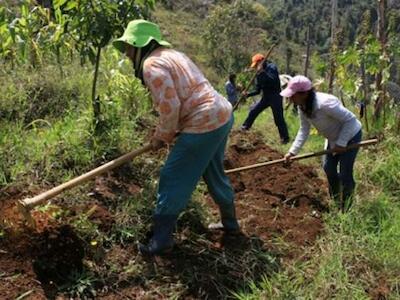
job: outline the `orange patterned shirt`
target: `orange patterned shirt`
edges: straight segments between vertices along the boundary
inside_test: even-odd
[[[175,50],[167,48],[158,48],[144,61],[143,70],[144,81],[151,93],[154,105],[159,114],[159,123],[153,136],[168,143],[172,142],[177,133],[181,132],[192,133],[203,133],[212,131],[226,124],[230,119],[232,112],[232,106],[227,100],[214,89],[195,64],[184,54]]]

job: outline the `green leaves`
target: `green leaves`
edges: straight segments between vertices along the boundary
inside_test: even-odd
[[[339,64],[343,64],[348,65],[353,64],[357,66],[361,65],[360,64],[359,57],[360,55],[359,50],[358,50],[354,47],[350,47],[339,55],[338,60]]]
[[[338,65],[336,72],[338,84],[342,89],[345,95],[353,99],[362,98],[361,88],[363,83],[362,81],[360,69],[364,68],[366,75],[376,76],[382,69],[383,77],[383,82],[387,81],[389,77],[389,70],[390,66],[388,58],[383,56],[381,46],[378,40],[373,35],[363,35],[359,43],[349,47],[344,51],[337,54],[336,58]],[[376,95],[371,95],[371,100],[377,97]]]
[[[56,8],[56,10],[61,8],[61,6],[65,4],[67,1],[68,3],[68,0],[53,0],[53,6],[55,10]],[[71,3],[75,3],[76,5],[76,1],[69,1]]]
[[[255,5],[254,7],[252,2],[244,0],[236,1],[231,4],[216,6],[211,12],[206,21],[206,26],[204,35],[205,45],[210,57],[211,64],[221,73],[237,72],[248,65],[248,60],[252,46],[257,47],[259,51],[264,48],[267,40],[265,31],[261,31],[257,26],[264,26],[269,15],[268,11],[261,5]]]
[[[145,18],[148,14],[149,10],[154,8],[155,0],[142,0],[138,1],[122,0],[54,0],[52,9],[42,7],[32,0],[22,0],[18,7],[19,11],[10,12],[4,7],[0,7],[0,37],[1,41],[0,50],[0,57],[7,58],[11,55],[16,57],[18,62],[23,63],[29,61],[33,66],[40,62],[42,56],[52,52],[59,56],[61,48],[69,51],[73,48],[78,51],[80,56],[84,56],[83,61],[86,57],[94,64],[93,49],[105,47],[110,42],[112,38],[121,35],[129,20],[137,18]]]
[[[13,65],[15,57],[19,63],[29,62],[32,67],[41,66],[43,55],[54,54],[62,72],[61,64],[63,51],[69,53],[73,50],[78,51],[82,64],[89,60],[95,67],[92,89],[93,104],[96,96],[96,84],[98,76],[101,49],[108,45],[113,38],[121,35],[129,21],[133,19],[147,17],[150,9],[154,8],[155,0],[141,0],[137,1],[127,0],[52,0],[52,9],[42,7],[33,0],[22,0],[19,6],[19,12],[14,12],[15,15],[9,16],[5,8],[0,8],[0,57],[9,59]]]
[[[56,19],[58,23],[68,23],[68,30],[65,34],[69,35],[75,42],[75,48],[79,53],[93,62],[93,48],[102,48],[106,46],[112,38],[121,35],[126,25],[129,20],[145,16],[144,11],[148,8],[154,7],[154,1],[148,1],[144,0],[140,1],[116,0],[111,1],[97,0],[56,0],[54,4],[56,12]]]

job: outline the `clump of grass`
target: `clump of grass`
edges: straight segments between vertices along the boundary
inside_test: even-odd
[[[144,238],[146,232],[151,224],[151,209],[146,204],[151,196],[145,196],[144,194],[140,194],[140,196],[127,199],[117,206],[115,212],[115,223],[112,230],[112,239],[116,242],[122,244],[133,242],[135,242]],[[154,196],[153,193],[150,194]]]
[[[10,151],[9,157],[3,157],[0,161],[4,167],[2,170],[4,180],[3,184],[10,183],[28,174],[31,180],[39,179],[58,182],[58,180],[64,177],[59,173],[63,173],[65,169],[78,171],[89,164],[93,159],[95,153],[87,146],[91,136],[88,128],[89,124],[88,120],[85,115],[77,116],[73,114],[69,114],[62,120],[57,121],[52,124],[49,123],[45,128],[37,128],[28,130],[20,123],[16,125],[9,124],[3,127],[4,136],[0,143],[0,148],[3,153]]]
[[[374,186],[379,188],[386,192],[391,193],[394,195],[398,195],[400,191],[400,174],[398,170],[400,170],[400,144],[396,135],[386,137],[374,150],[368,152],[363,163],[359,167],[360,173],[360,177],[367,182],[370,186]]]
[[[61,117],[69,110],[76,110],[82,106],[82,99],[86,98],[88,88],[86,80],[83,80],[86,72],[75,72],[77,70],[69,70],[67,71],[75,74],[67,79],[52,65],[48,65],[45,67],[33,70],[28,69],[23,66],[17,68],[11,72],[4,74],[0,77],[3,83],[0,88],[0,92],[3,96],[0,106],[0,120],[11,122],[21,122],[29,127],[31,122],[38,120],[49,120]]]
[[[21,67],[9,76],[4,76],[7,83],[0,88],[5,100],[0,103],[0,152],[10,154],[0,157],[0,187],[22,179],[28,181],[43,181],[59,183],[84,172],[95,166],[115,158],[121,154],[132,150],[143,142],[144,129],[152,127],[150,122],[142,116],[149,110],[151,102],[146,92],[139,82],[130,75],[124,75],[117,69],[107,69],[105,76],[107,83],[102,85],[102,110],[100,130],[93,132],[93,124],[91,106],[88,95],[90,88],[87,78],[88,74],[85,68],[71,64],[62,77],[54,66],[32,71]],[[109,60],[115,63],[116,59],[111,55]]]
[[[58,291],[72,298],[83,299],[94,299],[97,295],[96,289],[103,284],[102,283],[98,276],[88,270],[84,270],[81,272],[76,272],[71,274],[68,278],[66,283],[58,287]]]

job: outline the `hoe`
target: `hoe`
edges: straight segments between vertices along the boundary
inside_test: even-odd
[[[246,166],[232,169],[228,170],[225,171],[226,174],[238,172],[261,167],[265,166],[269,166],[281,163],[285,163],[287,161],[283,158],[279,159],[256,164]],[[298,155],[291,157],[290,160],[291,161],[299,160],[308,158],[313,157],[320,156],[333,153],[334,152],[330,149],[326,150]],[[347,147],[346,147],[345,151],[370,145],[375,144],[379,141],[379,140],[376,138],[372,139],[366,140],[356,144],[352,144]]]
[[[66,190],[76,186],[85,182],[97,176],[115,168],[133,159],[133,158],[151,150],[151,145],[149,144],[137,150],[132,151],[120,157],[102,165],[96,168],[69,181],[55,187],[32,198],[28,198],[21,200],[17,202],[18,209],[23,216],[25,220],[30,226],[34,228],[36,226],[35,222],[30,213],[31,209],[47,200],[52,198]]]
[[[55,187],[32,198],[28,198],[18,201],[17,205],[20,212],[29,226],[35,228],[36,225],[34,220],[31,215],[30,211],[35,207],[52,198],[66,190],[83,183],[97,176],[115,168],[133,159],[133,158],[151,150],[151,145],[147,145],[137,150],[128,153],[116,159],[102,165],[69,181]],[[284,158],[246,166],[228,170],[224,173],[228,174],[266,166],[269,166],[281,163],[286,163]],[[290,158],[291,161],[304,159],[307,158],[319,156],[326,154],[332,153],[332,150],[326,150],[294,156]],[[356,144],[352,144],[345,149],[349,150],[378,143],[378,139],[369,139]]]

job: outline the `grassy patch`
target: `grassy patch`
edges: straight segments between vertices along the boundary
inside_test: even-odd
[[[309,250],[305,255],[312,258],[304,263],[293,262],[286,266],[281,272],[265,277],[261,283],[254,282],[249,285],[251,292],[236,293],[236,299],[368,299],[375,298],[396,299],[400,297],[399,288],[400,269],[399,264],[400,230],[399,226],[400,206],[397,200],[399,191],[399,165],[398,138],[387,128],[385,138],[377,147],[360,151],[356,164],[355,173],[359,187],[356,205],[349,214],[333,213],[325,213],[324,218],[326,223],[325,234],[321,237],[316,246]],[[264,133],[266,141],[283,152],[287,151],[288,146],[278,144],[279,138],[272,119],[272,113],[267,109],[256,121],[255,128]],[[321,137],[312,135],[304,147],[303,152],[314,151],[322,149],[323,141]],[[298,120],[289,110],[285,114],[291,137],[294,137],[298,127]],[[247,108],[243,107],[235,116],[236,121],[235,127],[239,127],[247,114]],[[320,164],[319,158],[306,161],[316,166]],[[368,132],[363,135],[368,137]],[[323,172],[319,173],[324,176]]]

